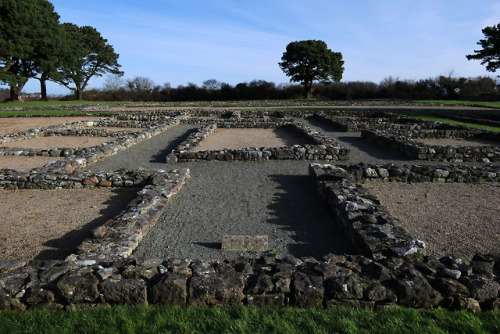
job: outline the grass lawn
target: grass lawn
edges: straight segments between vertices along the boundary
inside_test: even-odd
[[[483,129],[495,132],[500,132],[500,127],[491,126],[479,124],[464,122],[448,119],[443,116],[438,117],[434,115],[434,111],[420,110],[398,110],[392,111],[391,112],[398,114],[427,120],[440,122],[450,124],[464,125],[473,128]],[[459,112],[454,111],[455,114]],[[493,112],[498,113],[497,110]],[[466,112],[470,114],[470,111]]]
[[[498,102],[488,102],[472,101],[450,100],[417,100],[413,102],[427,104],[431,104],[458,105],[480,106],[486,107],[499,108],[500,108],[500,101]]]
[[[87,112],[83,113],[79,112],[78,113],[73,110],[40,110],[18,111],[4,111],[0,110],[0,117],[29,116],[56,116],[54,115],[61,116],[83,116],[89,114],[93,115],[106,114],[110,114],[113,112]]]
[[[167,332],[182,333],[385,333],[500,333],[500,311],[475,313],[438,311],[419,311],[402,308],[379,312],[339,308],[326,309],[266,308],[243,307],[239,308],[141,307],[120,306],[109,308],[101,308],[53,313],[46,311],[30,311],[23,313],[8,311],[0,312],[0,333],[163,333]]]
[[[73,105],[99,104],[103,103],[108,104],[125,103],[125,101],[111,102],[88,101],[82,100],[76,100],[72,101],[40,101],[18,102],[6,102],[0,103],[0,108],[25,107],[48,107],[52,106]]]

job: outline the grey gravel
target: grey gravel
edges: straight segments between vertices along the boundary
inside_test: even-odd
[[[256,257],[262,254],[221,251],[222,236],[226,234],[259,235],[269,235],[269,251],[281,256],[292,255],[296,257],[313,257],[320,258],[329,253],[344,254],[351,254],[355,253],[343,232],[336,227],[329,210],[317,194],[308,177],[309,161],[221,162],[203,162],[168,164],[164,163],[167,154],[188,136],[189,132],[199,127],[195,125],[180,125],[91,166],[87,169],[97,172],[124,168],[129,170],[142,168],[155,170],[159,169],[190,168],[191,177],[181,191],[173,199],[155,227],[143,240],[135,252],[135,256],[220,260],[242,256]]]
[[[310,256],[320,258],[329,253],[341,254],[354,252],[343,233],[336,228],[330,211],[317,194],[308,177],[308,163],[303,161],[236,162],[203,162],[187,164],[191,170],[191,177],[181,191],[173,199],[153,231],[148,234],[136,250],[135,254],[142,256],[146,255],[154,257],[220,260],[245,256],[257,256],[261,254],[221,251],[221,243],[224,235],[268,235],[270,251],[282,256],[289,254],[298,257]]]
[[[242,256],[257,257],[262,254],[221,251],[222,238],[225,234],[268,235],[270,250],[279,256],[314,257],[318,259],[329,253],[342,254],[352,254],[356,251],[350,246],[345,235],[334,223],[331,212],[319,197],[308,178],[308,161],[222,162],[217,161],[169,164],[164,163],[166,155],[199,126],[193,125],[180,125],[89,167],[93,172],[120,169],[158,169],[191,168],[191,177],[182,190],[174,197],[157,224],[143,240],[134,253],[136,257],[181,258],[212,260],[222,260]],[[437,162],[416,161],[362,140],[359,133],[341,132],[314,120],[301,120],[308,126],[334,138],[342,145],[352,150],[349,163],[387,164],[441,164]]]

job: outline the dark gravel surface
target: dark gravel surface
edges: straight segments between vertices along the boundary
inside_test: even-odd
[[[169,170],[173,168],[165,163],[166,155],[170,152],[186,139],[189,134],[200,126],[188,125],[179,125],[168,130],[158,135],[143,141],[129,148],[88,167],[87,170],[98,171],[104,171],[117,170],[123,168],[130,170],[134,170],[142,168],[152,170],[162,169]]]
[[[353,254],[354,250],[347,241],[346,237],[335,225],[330,211],[319,197],[308,178],[308,161],[225,162],[203,162],[168,164],[164,163],[166,155],[199,126],[193,125],[180,125],[87,168],[94,171],[124,169],[159,169],[190,168],[191,177],[181,191],[174,197],[157,224],[144,239],[133,255],[163,258],[184,258],[210,260],[221,260],[243,256],[257,257],[261,254],[221,251],[222,237],[226,234],[259,235],[269,235],[269,249],[281,256],[290,254],[296,257],[310,256],[320,258],[329,253],[344,254]],[[415,161],[362,140],[359,133],[341,132],[314,120],[303,120],[305,124],[334,138],[342,145],[351,149],[351,159],[348,163],[363,163],[383,164],[391,162],[397,164],[431,164],[436,162]]]
[[[224,235],[267,235],[269,239],[269,250],[280,255],[290,254],[297,257],[308,256],[320,258],[329,253],[345,254],[353,252],[344,235],[335,226],[328,208],[319,197],[308,177],[308,163],[303,161],[274,161],[272,162],[202,162],[180,165],[189,166],[192,175],[184,187],[172,200],[155,229],[148,234],[136,250],[135,255],[140,256],[144,255],[163,258],[182,258],[220,260],[227,258],[235,258],[241,255],[250,256],[258,256],[259,254],[221,251],[221,242]]]
[[[95,171],[115,170],[120,168],[131,169],[159,169],[190,168],[191,177],[181,191],[173,198],[166,211],[155,227],[144,239],[136,250],[135,256],[220,260],[241,256],[260,256],[260,254],[222,251],[221,246],[222,237],[226,234],[257,235],[268,235],[270,251],[277,252],[280,256],[290,254],[297,257],[310,256],[320,258],[329,253],[345,254],[355,252],[348,242],[344,234],[337,229],[332,220],[331,213],[317,194],[308,176],[308,161],[228,162],[206,162],[167,164],[163,162],[167,154],[197,126],[180,125],[91,166],[87,169]]]

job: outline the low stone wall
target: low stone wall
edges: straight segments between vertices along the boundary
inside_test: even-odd
[[[498,279],[500,258],[491,256],[477,256],[471,261],[462,261],[450,257],[437,259],[431,257],[415,258],[392,258],[376,261],[363,256],[339,256],[333,255],[321,262],[310,258],[301,260],[290,256],[280,259],[270,256],[265,256],[258,259],[243,259],[232,261],[214,262],[173,259],[124,259],[119,261],[94,263],[65,261],[38,261],[26,266],[12,269],[0,276],[0,309],[9,310],[41,309],[55,310],[112,305],[170,305],[202,307],[210,306],[229,307],[248,305],[267,307],[293,306],[298,307],[332,307],[341,306],[381,310],[402,306],[416,308],[441,308],[474,311],[498,309],[500,302],[498,297],[500,286]]]
[[[354,116],[341,116],[331,115],[324,113],[319,113],[314,116],[314,118],[341,131],[350,132],[359,132],[363,130],[368,130],[394,128],[403,128],[412,129],[418,128],[419,124],[424,124],[428,127],[431,122],[420,120],[414,118],[387,113],[376,112],[372,112],[372,114],[365,113],[365,116],[358,115]]]
[[[425,247],[424,243],[409,236],[405,231],[398,228],[399,224],[397,219],[386,214],[381,208],[379,200],[363,188],[357,185],[352,175],[346,170],[337,166],[329,165],[310,164],[310,176],[317,187],[320,195],[327,201],[335,216],[336,220],[347,234],[352,245],[366,255],[372,258],[379,259],[389,256],[403,256],[421,253]]]
[[[33,138],[51,136],[93,136],[116,137],[127,135],[131,135],[130,131],[125,131],[109,129],[98,129],[101,127],[122,127],[136,129],[136,132],[144,131],[146,133],[150,130],[173,122],[172,118],[168,117],[161,120],[149,120],[145,121],[131,120],[122,120],[115,118],[99,118],[94,120],[73,122],[50,126],[42,128],[34,128],[10,134],[6,136],[0,137],[0,145],[3,143],[28,139]]]
[[[497,127],[500,127],[500,116],[496,115],[486,115],[482,114],[478,115],[471,114],[459,115],[452,115],[448,113],[437,113],[436,117],[446,118],[462,122],[479,124]]]
[[[77,168],[81,168],[91,163],[94,163],[106,157],[117,153],[141,141],[161,133],[179,124],[179,119],[170,119],[169,122],[155,124],[148,128],[139,132],[130,133],[123,131],[112,132],[108,135],[113,139],[98,146],[86,148],[63,148],[41,149],[14,148],[0,147],[0,155],[35,156],[65,157],[65,159],[57,160],[41,168],[34,168],[36,172],[43,173],[50,170],[56,172],[64,171],[70,172]],[[87,136],[87,130],[79,129],[81,130],[62,130],[59,132],[51,129],[52,133],[58,133],[61,135],[68,135]],[[94,130],[98,133],[103,130]],[[104,131],[100,135],[108,132]]]
[[[425,244],[421,241],[414,239],[405,232],[397,227],[401,225],[397,219],[387,214],[381,207],[379,200],[365,189],[356,183],[369,179],[377,178],[397,182],[496,182],[500,182],[500,166],[473,167],[452,165],[432,166],[424,166],[366,165],[362,164],[354,165],[332,165],[310,164],[310,177],[316,185],[319,193],[328,203],[335,215],[336,219],[347,233],[352,244],[365,255],[375,259],[391,256],[405,256],[420,253],[424,250]]]
[[[378,238],[389,242],[367,255],[329,255],[322,261],[310,258],[298,259],[292,256],[280,257],[265,255],[257,259],[246,259],[218,262],[182,259],[129,258],[130,252],[122,247],[137,244],[150,213],[161,210],[161,204],[155,200],[168,198],[168,189],[178,189],[185,174],[173,171],[174,179],[161,177],[167,173],[150,175],[143,195],[147,197],[138,201],[151,204],[137,205],[119,218],[95,230],[93,240],[84,243],[80,248],[82,254],[68,257],[67,261],[34,261],[28,265],[15,261],[0,261],[0,309],[14,310],[37,309],[58,310],[121,304],[135,305],[228,306],[252,305],[270,307],[294,306],[298,307],[345,306],[380,310],[400,306],[419,308],[440,308],[475,311],[497,309],[500,305],[500,257],[487,255],[477,255],[471,261],[449,257],[437,258],[418,255],[419,243],[393,229],[385,229],[390,223],[390,217],[379,214],[376,198],[359,190],[353,179],[369,177],[398,178],[404,175],[441,176],[444,169],[452,179],[456,167],[442,167],[429,171],[417,166],[401,167],[354,165],[337,166],[312,164],[309,170],[321,193],[328,193],[332,209],[350,222],[353,227],[363,231],[374,240]],[[485,170],[468,168],[466,180],[474,180],[478,173],[496,173],[497,169]],[[395,233],[395,237],[410,244],[397,244],[387,238],[389,233]],[[106,240],[117,235],[123,236],[109,245]],[[116,175],[112,173],[102,177],[111,182]],[[108,257],[106,252],[114,247],[117,252]],[[377,228],[357,228],[369,224]],[[133,224],[127,219],[139,216]],[[414,255],[410,255],[412,247],[417,249]],[[402,246],[400,251],[392,246]]]
[[[93,231],[93,238],[85,241],[78,247],[79,253],[71,255],[65,261],[87,262],[107,262],[129,257],[142,239],[156,223],[171,197],[179,191],[189,177],[189,169],[183,170],[173,170],[169,172],[159,171],[150,174],[146,180],[144,188],[138,192],[138,197],[130,203],[128,211],[119,215]],[[97,185],[105,182],[110,185],[125,183],[119,173],[107,173],[99,176],[107,181],[100,180]],[[98,177],[94,176],[91,180],[98,181]]]
[[[208,124],[202,127],[195,133],[193,133],[170,154],[167,157],[166,162],[208,161],[213,160],[227,161],[236,160],[255,161],[279,159],[300,160],[348,160],[350,155],[350,150],[342,147],[335,142],[335,140],[330,138],[310,129],[306,126],[299,122],[295,123],[268,122],[266,123],[256,123],[254,127],[275,128],[279,127],[288,129],[310,140],[312,145],[269,148],[268,147],[235,149],[226,149],[196,152],[191,151],[205,138],[214,132],[217,128],[219,123],[214,123]],[[238,128],[251,127],[249,123],[245,122],[224,122],[219,125],[226,128]]]
[[[80,254],[68,256],[67,261],[81,261],[90,260],[111,261],[129,256],[143,237],[154,224],[161,214],[168,200],[179,191],[189,176],[189,169],[183,170],[173,170],[167,173],[161,170],[155,172],[147,171],[119,171],[102,173],[78,172],[69,174],[63,173],[51,173],[43,174],[32,172],[28,175],[20,173],[0,173],[0,188],[13,189],[50,189],[73,188],[71,189],[102,187],[140,187],[137,198],[128,205],[128,211],[124,212],[93,231],[94,238],[85,241],[78,248]]]
[[[203,125],[215,123],[218,127],[225,128],[275,128],[280,126],[284,126],[288,124],[293,123],[293,118],[289,117],[279,118],[197,118],[187,117],[180,120],[185,124],[199,124]]]
[[[382,130],[362,130],[361,137],[366,140],[400,153],[413,159],[439,161],[464,162],[476,161],[491,162],[495,162],[500,161],[500,146],[441,146],[429,145],[416,141],[419,138],[451,138],[474,139],[485,139],[500,142],[500,134],[485,131],[483,132],[474,129],[454,130],[442,130],[435,129],[431,130],[410,131]]]

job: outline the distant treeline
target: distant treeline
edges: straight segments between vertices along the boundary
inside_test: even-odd
[[[137,77],[125,81],[118,77],[109,77],[102,89],[85,90],[83,99],[94,101],[210,101],[237,100],[246,100],[299,99],[303,97],[303,87],[299,85],[276,85],[275,83],[262,80],[240,83],[234,86],[212,79],[206,80],[201,87],[191,83],[173,88],[168,83],[163,85],[155,85],[151,79],[143,77]],[[339,82],[328,85],[315,84],[313,88],[312,97],[317,99],[326,100],[383,99],[408,99],[412,100],[425,99],[449,99],[496,100],[500,99],[500,88],[492,78],[486,77],[465,78],[461,77],[440,76],[438,77],[415,81],[411,80],[401,80],[390,77],[379,83],[355,81],[351,82]],[[0,102],[8,95],[8,89],[0,89]],[[63,99],[70,100],[74,99],[75,95],[68,95]]]
[[[234,86],[213,79],[205,81],[201,87],[191,83],[173,88],[167,83],[162,86],[156,85],[148,78],[137,77],[120,84],[105,84],[102,89],[86,91],[84,95],[85,100],[106,101],[196,101],[238,100],[281,99],[299,99],[303,97],[303,88],[299,85],[276,85],[275,83],[262,80],[240,83]],[[328,100],[379,99],[474,99],[482,97],[486,99],[493,99],[500,98],[499,89],[495,81],[489,77],[466,78],[462,77],[439,76],[439,77],[415,81],[411,80],[401,80],[390,77],[379,83],[355,81],[351,82],[339,82],[328,85],[317,84],[313,86],[312,97],[317,99]]]

